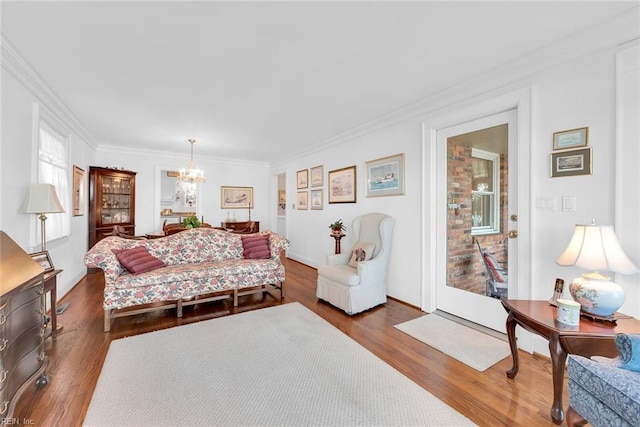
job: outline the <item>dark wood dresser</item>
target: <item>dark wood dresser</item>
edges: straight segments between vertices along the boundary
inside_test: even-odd
[[[48,377],[45,373],[47,361],[44,350],[44,338],[45,334],[43,289],[44,275],[43,268],[37,263],[6,234],[0,230],[0,419],[8,420],[13,418],[15,406],[21,394],[28,390],[48,383]]]

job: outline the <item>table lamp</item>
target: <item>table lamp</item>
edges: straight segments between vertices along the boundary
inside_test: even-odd
[[[46,213],[64,213],[64,210],[58,198],[54,185],[50,184],[30,184],[27,196],[23,205],[22,212],[27,213],[34,213],[39,216],[41,223],[41,251],[46,251]]]
[[[607,276],[597,271],[609,271],[624,274],[633,274],[639,271],[625,254],[611,225],[597,225],[593,222],[589,225],[576,225],[573,236],[564,252],[555,262],[561,266],[575,266],[591,271],[573,280],[569,287],[570,292],[575,301],[581,304],[581,312],[595,318],[605,320],[615,320],[613,315],[622,305],[625,299],[624,290]]]

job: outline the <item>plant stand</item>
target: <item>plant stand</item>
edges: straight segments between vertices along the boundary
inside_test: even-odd
[[[340,254],[341,252],[341,246],[340,242],[343,237],[346,235],[341,233],[339,234],[332,233],[329,235],[335,239],[335,251],[334,249],[335,254]]]

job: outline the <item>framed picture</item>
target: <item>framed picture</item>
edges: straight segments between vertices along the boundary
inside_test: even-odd
[[[554,287],[554,292],[552,296],[549,300],[549,304],[556,306],[557,306],[557,300],[561,298],[562,298],[564,287],[564,280],[560,278],[556,278],[555,284]]]
[[[568,150],[551,154],[551,177],[558,177],[582,175],[588,175],[592,173],[592,155],[591,148],[584,148],[586,149]]]
[[[356,203],[356,165],[331,171],[328,174],[328,189],[329,193],[328,200],[328,204],[337,203]]]
[[[366,171],[366,197],[375,197],[401,195],[405,195],[405,174],[404,161],[405,155],[404,153],[365,162]]]
[[[307,210],[308,208],[308,192],[306,191],[299,191],[297,194],[297,209],[300,210]]]
[[[323,166],[317,166],[315,167],[310,169],[310,181],[311,187],[319,187],[323,185]]]
[[[311,190],[310,195],[311,200],[310,204],[310,208],[313,210],[322,210],[323,208],[323,190],[321,189],[317,189],[315,190]]]
[[[553,150],[560,150],[579,147],[586,147],[588,144],[588,127],[583,127],[585,128],[580,128],[553,133]]]
[[[226,209],[253,208],[253,187],[241,187],[221,186],[221,208]]]
[[[42,251],[30,254],[29,254],[33,260],[37,262],[44,270],[45,272],[49,272],[54,270],[53,264],[48,252],[46,251]]]
[[[297,180],[297,189],[303,189],[308,187],[308,169],[304,169],[306,170],[302,170],[298,171],[296,176]]]
[[[278,193],[278,202],[281,203],[286,203],[286,190],[279,190]]]
[[[74,165],[73,168],[73,216],[82,216],[84,212],[84,204],[85,194],[84,177],[85,171],[82,169]]]

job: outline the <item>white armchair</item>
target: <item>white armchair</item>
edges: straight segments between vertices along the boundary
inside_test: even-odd
[[[370,213],[354,219],[350,232],[354,234],[354,249],[346,253],[327,256],[327,265],[318,266],[318,275],[316,296],[343,310],[350,315],[358,313],[383,303],[387,302],[387,291],[386,280],[391,240],[393,231],[394,219],[384,214],[376,213]],[[351,260],[354,250],[360,248],[370,249],[372,243],[374,247],[370,254],[361,254],[366,259],[358,262]]]

